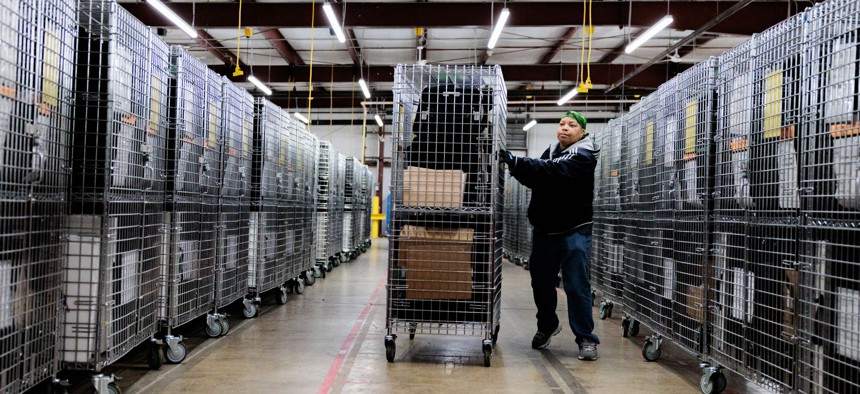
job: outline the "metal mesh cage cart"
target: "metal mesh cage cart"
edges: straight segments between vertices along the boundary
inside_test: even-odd
[[[602,293],[605,299],[599,304],[598,315],[603,320],[611,316],[615,303],[623,301],[624,280],[622,259],[624,248],[623,242],[624,232],[620,224],[620,208],[622,160],[621,149],[626,117],[611,120],[603,130],[595,136],[601,151],[596,178],[594,210],[592,256],[591,260],[594,268],[592,271],[593,283]]]
[[[58,313],[60,309],[62,263],[67,244],[62,240],[66,232],[66,211],[69,161],[68,150],[72,105],[74,45],[77,34],[77,18],[74,1],[0,1],[0,43],[5,54],[0,62],[0,194],[4,207],[0,220],[0,345],[0,393],[21,393],[56,374],[58,366]]]
[[[342,251],[345,261],[350,261],[356,257],[358,253],[355,253],[356,243],[354,238],[357,234],[355,226],[358,222],[355,210],[360,191],[359,174],[357,171],[358,167],[358,161],[353,157],[349,156],[345,157],[344,190],[343,234]]]
[[[336,252],[340,247],[332,237],[331,217],[335,201],[334,196],[336,185],[336,173],[337,169],[336,160],[337,155],[329,141],[319,141],[319,154],[317,164],[317,174],[318,180],[317,184],[316,221],[316,264],[322,276],[331,271]]]
[[[270,290],[277,289],[276,301],[281,305],[287,301],[287,283],[291,278],[287,278],[287,209],[290,195],[295,189],[290,172],[290,157],[288,153],[291,138],[295,139],[295,126],[289,114],[266,99],[258,98],[255,106],[253,169],[251,190],[252,202],[252,210],[249,225],[249,273],[248,278],[249,294],[244,301],[243,313],[248,319],[257,316],[258,306],[261,300],[261,294]]]
[[[305,125],[289,117],[285,123],[287,133],[281,136],[287,137],[281,142],[287,146],[286,173],[286,193],[279,203],[279,211],[284,221],[284,234],[282,238],[285,262],[284,267],[285,286],[288,291],[294,291],[300,294],[304,291],[304,280],[299,280],[301,275],[306,274],[307,269],[305,255],[306,251],[302,247],[306,224],[304,220],[305,208],[304,195],[305,191],[304,180],[305,161],[303,156],[305,144],[300,141],[309,133]]]
[[[332,264],[335,268],[341,263],[346,261],[345,252],[343,248],[345,242],[345,233],[346,229],[345,222],[345,189],[347,170],[347,160],[346,156],[339,152],[335,152],[335,164],[332,178],[333,182],[330,186],[330,194],[331,198],[330,202],[329,221],[330,252],[333,257]]]
[[[295,281],[296,291],[300,292],[303,286],[301,280],[306,285],[313,285],[316,277],[316,239],[315,234],[316,228],[317,180],[317,162],[319,154],[319,141],[316,136],[301,126],[298,134],[299,160],[296,170],[299,182],[298,187],[300,195],[297,207],[301,216],[298,220],[302,223],[299,229],[301,235],[297,239],[301,264],[299,278]]]
[[[489,366],[499,326],[501,268],[501,221],[504,186],[504,178],[493,152],[505,148],[506,92],[500,66],[446,66],[400,65],[395,70],[394,101],[391,224],[385,345],[387,360],[394,361],[396,332],[409,332],[410,338],[417,333],[483,336],[484,365]]]
[[[157,328],[161,248],[163,233],[164,174],[168,131],[167,100],[159,96],[168,90],[168,48],[142,24],[113,1],[85,1],[79,3],[80,28],[78,32],[74,124],[70,150],[72,165],[68,224],[69,234],[67,254],[63,267],[63,291],[66,310],[61,316],[60,357],[65,369],[101,370],[153,335]],[[97,390],[106,393],[114,378],[98,374],[92,380]],[[154,345],[151,352],[160,365],[160,349]]]
[[[506,173],[505,187],[506,193],[504,199],[505,208],[504,213],[504,243],[508,244],[504,249],[509,261],[526,268],[531,254],[532,232],[532,227],[528,219],[527,214],[528,207],[531,197],[531,190],[518,182],[517,180]]]

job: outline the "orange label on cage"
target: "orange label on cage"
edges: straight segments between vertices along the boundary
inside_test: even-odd
[[[193,142],[193,139],[190,137],[185,137],[184,136],[183,141],[191,143]]]
[[[780,130],[780,138],[783,139],[791,139],[795,137],[795,130],[794,125],[789,125],[791,126],[783,126]]]
[[[156,130],[152,128],[148,128],[148,130],[147,130],[150,135],[157,135],[157,131]]]
[[[16,92],[14,88],[10,86],[8,86],[2,85],[4,86],[0,86],[0,94],[9,98],[15,98]]]
[[[49,103],[41,102],[39,106],[38,113],[41,115],[46,116],[50,116],[53,111],[52,112],[52,107]]]
[[[743,139],[739,140],[735,140],[730,142],[730,148],[732,152],[737,152],[747,150],[749,147],[749,143],[747,139]]]
[[[127,117],[121,117],[121,122],[131,125],[135,125],[136,123],[136,117],[135,115],[131,115]]]
[[[610,172],[610,176],[613,177],[617,177],[619,172],[617,171],[619,170],[611,170]]]
[[[237,156],[236,155],[237,152],[235,148],[230,148],[229,153],[229,155],[233,156]]]
[[[847,137],[855,135],[860,135],[860,122],[856,122],[854,123],[835,124],[830,126],[830,133],[831,137],[836,138],[840,138]]]
[[[694,153],[685,153],[683,156],[683,160],[692,160],[696,158],[696,154]]]

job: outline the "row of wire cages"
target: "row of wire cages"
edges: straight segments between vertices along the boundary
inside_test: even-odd
[[[527,268],[531,254],[532,244],[532,227],[528,218],[528,208],[531,198],[531,190],[520,183],[507,172],[505,178],[505,189],[503,221],[504,225],[503,240],[503,256],[514,264]]]
[[[258,98],[255,105],[254,148],[249,246],[249,258],[250,262],[248,280],[249,294],[244,301],[243,313],[248,319],[257,316],[263,293],[274,290],[277,304],[286,304],[288,292],[302,293],[306,284],[314,284],[313,267],[306,251],[314,248],[314,217],[312,209],[316,200],[316,154],[318,141],[305,126],[292,118],[289,112],[262,98]]]
[[[669,338],[703,360],[702,392],[721,392],[728,384],[720,368],[728,368],[774,392],[842,393],[860,390],[855,377],[860,371],[860,282],[856,273],[860,260],[857,242],[860,217],[860,107],[858,103],[858,6],[855,1],[839,0],[821,3],[761,33],[719,57],[700,64],[672,79],[607,127],[599,142],[602,148],[596,194],[593,280],[607,297],[598,311],[600,318],[611,317],[613,301],[622,303],[627,311],[622,327],[623,335],[637,335],[640,321],[653,330],[642,352],[647,360],[658,360],[661,340]]]
[[[505,148],[507,97],[500,66],[451,66],[399,65],[395,68],[392,177],[391,190],[391,222],[385,347],[388,361],[394,362],[396,333],[408,332],[411,340],[416,334],[481,335],[484,365],[489,366],[499,327],[504,176],[493,153]]]
[[[77,36],[77,21],[73,1],[0,1],[0,42],[4,55],[0,61],[0,195],[4,207],[0,216],[0,392],[9,393],[23,392],[55,374],[58,368],[57,355],[59,304],[62,288],[62,262],[65,250],[66,220],[65,215],[68,198],[69,134],[73,108],[72,95],[74,79],[74,41]]]
[[[367,222],[369,218],[370,210],[369,190],[370,174],[369,168],[357,158],[351,157],[346,157],[345,168],[343,228],[343,248],[342,253],[346,262],[356,259],[362,253],[366,252],[369,245],[369,234],[367,230]]]

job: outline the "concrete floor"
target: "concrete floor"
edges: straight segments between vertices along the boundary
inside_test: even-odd
[[[601,337],[600,358],[597,362],[579,362],[573,336],[566,325],[547,350],[531,350],[530,342],[535,329],[534,310],[527,271],[508,262],[504,263],[501,329],[490,367],[484,368],[480,337],[420,335],[410,341],[407,335],[399,335],[395,363],[387,363],[384,349],[386,294],[387,240],[374,240],[373,248],[353,262],[343,264],[300,295],[291,294],[286,305],[278,306],[271,295],[265,298],[259,317],[245,321],[236,309],[230,318],[232,327],[228,335],[217,339],[206,339],[200,320],[188,324],[185,333],[190,354],[181,365],[165,365],[158,371],[148,371],[140,349],[107,370],[123,377],[118,383],[125,393],[435,393],[457,392],[484,393],[697,393],[700,374],[694,357],[670,344],[665,346],[660,362],[646,362],[641,356],[641,347],[648,329],[643,327],[638,338],[621,338],[620,320],[623,315],[616,310],[611,319],[596,321],[596,333]],[[757,388],[730,374],[728,392],[757,392]],[[565,321],[566,304],[560,296],[559,313]]]

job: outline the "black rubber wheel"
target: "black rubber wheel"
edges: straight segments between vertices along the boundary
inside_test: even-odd
[[[161,346],[155,343],[151,343],[149,348],[147,352],[147,364],[151,370],[159,370],[164,362],[163,354],[161,350]]]
[[[333,268],[333,263],[330,261],[325,267],[325,271],[327,272],[331,272]]]
[[[727,381],[724,375],[720,372],[716,372],[710,375],[709,379],[706,379],[706,375],[703,375],[700,381],[700,388],[703,394],[718,394],[724,391],[727,386]]]
[[[607,318],[611,318],[612,316],[612,312],[614,308],[614,304],[610,303],[608,306]]]
[[[601,303],[598,310],[598,315],[599,319],[604,320],[608,317],[609,313],[609,309],[607,304]]]
[[[315,276],[310,272],[305,272],[303,278],[305,285],[310,286],[312,286],[315,282]]]
[[[222,329],[221,336],[225,336],[229,331],[230,327],[229,323],[226,318],[219,320],[219,324],[221,325]]]
[[[119,386],[115,383],[109,383],[108,388],[108,393],[106,394],[122,394],[122,391]]]
[[[628,337],[629,333],[630,321],[630,319],[626,317],[622,320],[622,337]]]
[[[640,331],[640,324],[638,320],[634,320],[630,326],[629,329],[629,336],[634,337],[638,335]]]
[[[295,287],[294,289],[295,293],[300,295],[304,293],[305,287],[304,281],[300,279],[299,279],[295,281]]]
[[[395,341],[390,341],[386,340],[385,343],[386,354],[386,358],[388,362],[394,362],[395,355],[396,351],[396,346],[394,342]]]
[[[654,342],[649,340],[645,342],[643,347],[642,354],[643,358],[648,361],[651,362],[657,361],[660,357],[661,353],[661,348],[658,348]]]
[[[484,366],[486,367],[490,367],[491,365],[492,350],[492,346],[490,345],[485,345],[483,346]]]
[[[287,301],[287,291],[278,289],[276,296],[276,300],[277,304],[282,305],[284,305]],[[286,287],[289,288],[289,287],[290,286]]]

